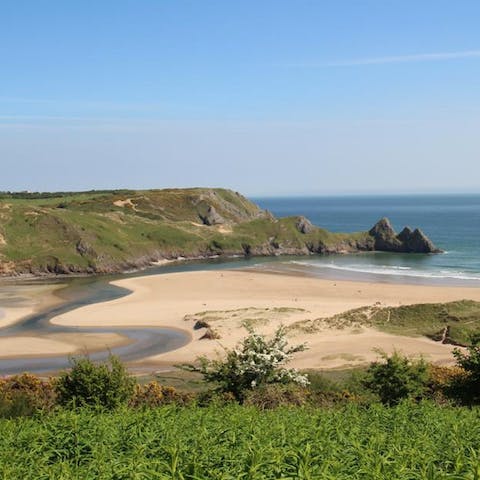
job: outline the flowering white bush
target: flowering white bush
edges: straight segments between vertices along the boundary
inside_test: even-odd
[[[301,374],[295,369],[284,366],[294,353],[303,351],[307,348],[305,344],[289,347],[284,328],[280,327],[269,340],[264,336],[251,331],[249,335],[234,350],[227,350],[225,359],[209,360],[204,357],[200,358],[200,367],[188,366],[188,369],[202,373],[206,381],[218,383],[223,391],[232,392],[237,398],[241,397],[243,391],[253,389],[267,384],[278,383],[294,383],[304,387],[309,384],[307,376]]]

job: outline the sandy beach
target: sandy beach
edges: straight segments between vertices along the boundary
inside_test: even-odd
[[[56,317],[51,322],[71,326],[152,326],[171,327],[187,331],[193,340],[180,349],[145,359],[148,364],[169,365],[194,361],[200,355],[215,356],[223,347],[232,348],[247,332],[245,325],[254,326],[257,331],[270,334],[281,324],[290,326],[296,322],[330,316],[354,308],[369,305],[397,306],[417,303],[442,302],[464,299],[480,300],[480,288],[401,285],[327,280],[308,277],[262,273],[251,271],[197,271],[131,278],[114,282],[114,284],[132,290],[131,295],[112,301],[86,306]],[[376,359],[375,347],[390,352],[396,349],[408,355],[422,355],[428,360],[440,363],[452,362],[451,347],[422,337],[408,337],[389,334],[369,328],[344,329],[327,328],[311,334],[291,331],[292,342],[306,342],[310,348],[296,357],[292,365],[301,368],[334,368],[357,365]],[[201,339],[206,329],[193,329],[198,319],[206,319],[220,336],[219,340]]]

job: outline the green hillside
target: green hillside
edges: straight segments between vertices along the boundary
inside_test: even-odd
[[[196,188],[138,191],[121,190],[74,193],[0,193],[0,273],[4,275],[22,273],[105,273],[146,266],[161,259],[222,255],[268,255],[322,253],[373,249],[372,239],[367,233],[349,234],[334,234],[307,224],[307,229],[298,224],[302,217],[277,219],[238,193],[223,189]]]

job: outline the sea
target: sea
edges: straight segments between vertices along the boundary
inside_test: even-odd
[[[313,224],[335,232],[368,231],[381,217],[388,217],[398,233],[405,225],[423,230],[444,253],[427,255],[415,254],[398,254],[375,252],[356,254],[302,257],[298,258],[279,259],[279,267],[322,277],[408,283],[431,284],[451,284],[480,286],[480,194],[460,195],[422,195],[315,197],[287,197],[253,198],[256,203],[278,216],[305,215]]]

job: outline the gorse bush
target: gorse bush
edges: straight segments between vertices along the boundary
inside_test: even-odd
[[[145,384],[136,384],[134,388],[133,394],[128,404],[133,407],[157,407],[163,405],[170,404],[185,405],[193,401],[193,395],[188,393],[180,392],[172,387],[162,385],[154,380]]]
[[[136,381],[129,375],[127,370],[117,357],[111,355],[106,363],[95,363],[88,358],[72,358],[72,370],[61,373],[56,383],[56,391],[58,395],[58,400],[61,405],[74,406],[97,406],[112,409],[127,403],[131,399]]]
[[[466,391],[464,387],[466,380],[468,376],[463,368],[456,366],[442,366],[430,364],[428,367],[428,397],[434,400],[437,404],[454,403],[462,403],[462,399],[465,395]]]
[[[254,389],[265,385],[278,383],[285,384],[292,383],[302,386],[308,385],[308,379],[306,375],[302,375],[295,369],[289,369],[284,366],[293,355],[306,349],[305,344],[289,347],[284,328],[279,328],[270,339],[252,331],[234,350],[226,350],[226,357],[221,359],[211,360],[204,357],[200,358],[200,366],[184,365],[183,368],[201,373],[207,382],[213,382],[219,385],[220,390],[233,393],[237,399],[242,399],[246,391]]]
[[[395,351],[392,355],[388,355],[384,352],[379,352],[384,362],[373,362],[367,370],[366,376],[363,382],[366,387],[378,395],[382,403],[389,405],[394,405],[405,398],[418,399],[422,397],[426,391],[428,379],[428,365],[423,359],[417,360],[412,360],[402,355]]]
[[[33,414],[40,410],[47,411],[51,410],[56,403],[56,395],[52,381],[44,381],[33,375],[25,373],[24,374],[11,376],[6,378],[0,379],[0,417],[9,418],[20,416],[28,416]]]

